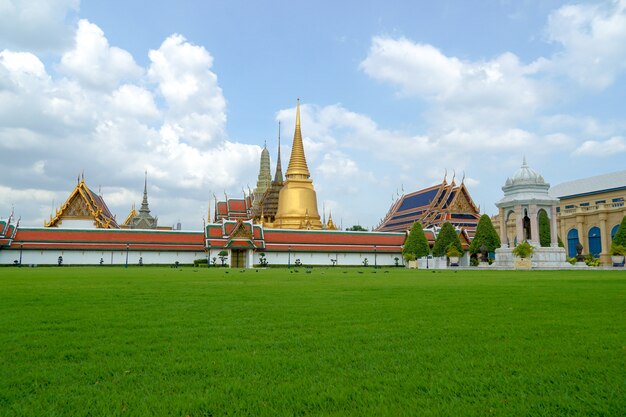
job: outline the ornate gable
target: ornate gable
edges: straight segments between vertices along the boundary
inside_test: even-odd
[[[450,204],[448,208],[449,212],[456,213],[477,214],[480,212],[473,202],[464,184],[462,183],[457,192],[454,198]]]
[[[57,227],[61,224],[63,219],[76,219],[93,220],[96,228],[119,228],[119,227],[114,217],[110,212],[103,199],[91,191],[86,185],[83,178],[76,186],[66,201],[60,208],[56,210],[55,216],[51,216],[49,221],[44,223],[44,227]]]

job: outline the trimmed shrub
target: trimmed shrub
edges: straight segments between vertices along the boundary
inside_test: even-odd
[[[439,257],[445,256],[449,246],[452,244],[457,248],[459,252],[463,253],[463,248],[461,244],[460,240],[453,225],[449,222],[445,222],[440,230],[432,250],[433,255]]]
[[[429,246],[422,227],[419,222],[414,222],[412,227],[407,238],[402,251],[403,256],[406,260],[410,260],[406,257],[411,254],[416,258],[422,257],[428,255],[430,251],[430,247]]]
[[[487,249],[487,252],[493,252],[502,245],[500,239],[488,215],[485,214],[481,216],[477,225],[476,233],[469,247],[470,254],[478,254],[483,243],[484,243]]]

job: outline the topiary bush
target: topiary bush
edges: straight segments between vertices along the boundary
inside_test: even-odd
[[[414,222],[402,250],[403,257],[407,260],[407,255],[410,254],[414,255],[414,259],[428,255],[430,251],[430,247],[429,246],[422,227],[419,222]]]
[[[484,214],[480,218],[477,226],[475,235],[469,247],[469,252],[472,254],[478,254],[483,243],[484,243],[487,249],[487,252],[493,252],[502,245],[500,239],[488,215]]]
[[[433,255],[439,257],[446,256],[446,253],[450,244],[453,244],[458,250],[461,254],[463,252],[463,248],[461,244],[460,240],[453,225],[449,222],[445,222],[442,226],[440,230],[432,250]]]

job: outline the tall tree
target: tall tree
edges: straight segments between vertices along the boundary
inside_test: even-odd
[[[616,233],[613,238],[612,243],[615,245],[620,245],[626,247],[626,216],[624,216]]]
[[[486,214],[483,214],[479,220],[475,235],[469,247],[470,253],[475,254],[480,253],[480,248],[484,243],[488,252],[493,252],[500,247],[500,239],[491,221],[490,217]]]
[[[447,249],[450,244],[453,244],[459,251],[459,252],[463,253],[463,248],[461,244],[460,240],[453,225],[449,222],[445,222],[439,232],[432,250],[433,255],[439,257],[446,256]]]
[[[414,222],[412,227],[407,238],[404,246],[402,251],[404,258],[408,254],[413,254],[417,258],[425,256],[431,251],[429,246],[421,224],[418,222]]]
[[[541,210],[538,217],[539,234],[540,244],[541,247],[550,247],[551,243],[551,236],[550,221],[547,214],[545,210]]]

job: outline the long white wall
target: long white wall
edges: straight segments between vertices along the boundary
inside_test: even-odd
[[[391,266],[395,265],[395,256],[401,266],[403,264],[401,254],[376,253],[376,257],[373,253],[330,253],[324,252],[320,253],[314,252],[264,252],[269,265],[295,265],[298,258],[304,266],[311,265],[320,266],[324,265],[333,266],[332,258],[336,260],[336,266],[361,266],[366,258],[370,267],[376,265],[380,266]],[[260,264],[260,252],[254,252],[254,264]]]
[[[402,254],[376,253],[327,253],[305,252],[264,252],[269,266],[286,265],[295,265],[298,258],[303,266],[333,266],[332,258],[336,260],[336,266],[363,266],[366,258],[369,266],[393,266],[397,263],[394,258],[398,258],[399,265],[403,265]],[[63,265],[99,265],[101,260],[104,265],[126,265],[127,251],[47,250],[21,250],[21,265],[57,265],[58,257],[63,256]],[[207,253],[202,251],[196,252],[156,251],[138,251],[128,250],[128,265],[138,265],[140,257],[145,265],[154,264],[171,265],[178,261],[181,264],[192,264],[195,259],[207,259]],[[20,260],[20,249],[16,248],[0,250],[0,264],[9,265]],[[247,251],[245,259],[247,268],[260,264],[260,252]],[[218,256],[219,249],[211,249],[210,258],[217,257],[217,264],[221,263]],[[224,262],[230,266],[230,251],[229,256]]]
[[[57,265],[59,256],[63,256],[63,265],[99,265],[102,258],[103,265],[126,265],[127,251],[109,251],[55,250],[21,250],[22,265]],[[153,264],[159,264],[168,265],[173,264],[177,261],[181,264],[192,264],[195,259],[206,259],[205,252],[148,251],[138,251],[128,250],[128,265],[138,265],[140,257],[144,265]],[[20,261],[20,250],[16,248],[0,250],[0,264],[13,264],[15,260]]]

